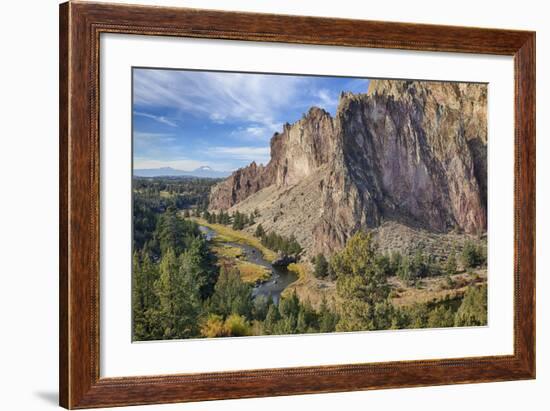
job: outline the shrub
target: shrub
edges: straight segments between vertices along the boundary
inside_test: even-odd
[[[428,320],[428,328],[435,328],[452,327],[454,324],[454,314],[450,308],[446,308],[442,305],[435,308],[429,313]]]
[[[227,336],[226,330],[224,324],[223,318],[219,315],[215,314],[210,314],[207,319],[203,323],[200,328],[201,335],[208,338],[221,337]]]
[[[393,273],[392,268],[391,261],[389,256],[385,254],[380,254],[375,257],[375,263],[377,267],[384,276],[389,276]]]
[[[256,226],[255,235],[256,237],[261,238],[265,235],[265,232],[262,225],[260,224],[258,224],[257,228]]]
[[[250,335],[250,325],[247,321],[245,317],[237,314],[232,314],[225,320],[224,327],[228,336],[245,336]]]
[[[486,249],[482,246],[476,246],[472,241],[467,241],[464,246],[461,257],[465,269],[477,267],[486,264]]]
[[[393,251],[390,256],[390,268],[391,274],[395,274],[394,275],[398,274],[399,269],[402,263],[403,258],[400,252],[398,251]]]

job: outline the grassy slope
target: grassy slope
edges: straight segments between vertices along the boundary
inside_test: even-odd
[[[487,269],[479,269],[471,273],[461,273],[451,276],[452,284],[448,283],[446,276],[440,276],[423,279],[416,286],[407,284],[394,275],[388,279],[392,292],[391,303],[400,307],[413,305],[417,303],[424,303],[443,300],[447,298],[452,299],[463,296],[469,285],[476,284],[481,284],[487,281]],[[290,296],[295,290],[302,301],[308,299],[312,305],[318,308],[324,296],[328,304],[332,304],[336,294],[335,282],[315,278],[310,265],[306,263],[290,264],[288,269],[298,274],[298,279],[283,291],[282,296]]]
[[[450,276],[452,283],[449,284],[446,276],[440,276],[422,279],[419,283],[417,287],[408,285],[397,277],[390,277],[388,280],[391,287],[393,296],[392,303],[396,306],[409,306],[418,303],[426,303],[436,300],[444,300],[446,297],[452,299],[463,296],[469,286],[473,284],[481,284],[487,281],[487,269],[479,269],[472,273],[461,273]]]

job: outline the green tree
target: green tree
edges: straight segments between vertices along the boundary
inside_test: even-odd
[[[290,296],[281,298],[279,302],[279,311],[282,317],[288,317],[292,316],[297,318],[300,308],[300,301],[295,290]]]
[[[176,338],[187,338],[198,334],[198,320],[201,310],[200,288],[202,284],[191,261],[191,257],[184,252],[178,260],[173,249],[169,248],[164,255],[160,263],[160,276],[155,285],[156,292],[159,298],[160,305],[159,310],[159,319],[163,332],[163,337],[167,339]]]
[[[263,321],[266,317],[269,309],[273,302],[272,298],[268,297],[264,295],[259,295],[254,298],[253,307],[253,316],[256,320]]]
[[[397,273],[399,277],[400,278],[405,281],[410,281],[412,278],[412,270],[410,258],[409,256],[405,256],[400,259],[400,265]]]
[[[281,317],[280,316],[278,308],[274,304],[270,305],[264,322],[263,323],[263,333],[267,335],[271,335],[275,334],[276,330],[276,326]]]
[[[428,316],[427,325],[428,328],[437,328],[450,327],[454,326],[454,319],[455,315],[451,309],[452,308],[447,308],[442,305],[438,305],[438,306],[430,311]]]
[[[453,252],[448,256],[446,263],[445,264],[445,271],[448,275],[452,275],[456,273],[457,271],[457,265],[456,254],[457,253]]]
[[[486,250],[482,245],[477,246],[471,241],[467,241],[464,245],[461,256],[464,268],[472,268],[480,266],[486,264]]]
[[[425,328],[428,326],[429,312],[428,308],[426,304],[421,304],[417,303],[412,306],[407,308],[407,314],[410,319],[410,323],[407,328]]]
[[[322,252],[315,257],[314,261],[314,273],[317,278],[323,278],[327,276],[329,268],[329,266],[328,262]]]
[[[479,287],[474,285],[469,287],[465,294],[462,302],[455,316],[455,326],[480,326],[487,325],[487,285],[485,284]]]
[[[377,248],[370,234],[358,232],[349,239],[344,249],[334,255],[331,261],[331,265],[337,276],[338,311],[341,317],[337,326],[337,331],[354,331],[380,329],[386,321],[377,317],[376,308],[377,304],[386,302],[390,290],[384,273],[380,270],[375,261]]]
[[[376,256],[375,260],[376,264],[381,272],[386,276],[390,276],[393,272],[392,270],[391,261],[389,256],[385,254],[380,254]]]
[[[132,265],[133,272],[132,275],[132,313],[133,335],[133,340],[141,340],[145,339],[147,326],[145,318],[145,314],[146,308],[144,292],[145,290],[145,279],[138,253],[134,251]]]
[[[251,329],[250,325],[245,317],[237,314],[232,314],[226,318],[224,325],[228,336],[232,336],[236,337],[241,336],[246,336],[251,334]]]
[[[247,222],[247,216],[243,214],[238,211],[237,210],[233,216],[233,223],[232,228],[235,230],[242,230],[245,226]]]
[[[399,269],[401,266],[403,257],[399,251],[393,251],[390,256],[390,270],[391,274],[395,275],[398,274]]]
[[[157,317],[159,304],[158,298],[154,291],[154,284],[158,277],[158,271],[156,265],[152,263],[151,259],[148,253],[144,250],[139,254],[135,251],[133,259],[132,291],[133,331],[133,339],[139,341],[155,339],[162,337],[162,333],[159,326]]]
[[[321,304],[319,308],[319,317],[318,322],[319,328],[319,332],[326,333],[335,331],[339,319],[337,314],[328,307],[327,303],[325,298],[323,297]]]
[[[214,292],[209,301],[209,307],[211,312],[227,317],[232,314],[242,315],[252,320],[253,305],[252,304],[252,290],[250,286],[242,281],[238,270],[231,267],[221,266],[218,280],[214,288]]]
[[[204,300],[212,295],[217,279],[217,273],[213,268],[211,257],[206,239],[202,236],[197,236],[192,239],[186,251],[182,257],[182,264],[185,264],[195,277],[200,285],[200,291],[201,299]]]

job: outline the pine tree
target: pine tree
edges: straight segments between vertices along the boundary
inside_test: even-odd
[[[276,305],[272,304],[274,305],[270,305],[263,325],[263,333],[267,335],[271,335],[275,333],[277,324],[280,319],[280,315]]]
[[[144,340],[146,336],[146,326],[145,315],[146,305],[144,295],[145,284],[144,275],[138,253],[134,251],[132,265],[132,315],[133,335],[133,339],[138,341],[140,340]]]
[[[448,275],[452,275],[456,273],[457,271],[457,265],[456,256],[455,252],[452,252],[448,257],[445,266],[445,271]]]
[[[159,299],[159,321],[162,328],[163,337],[167,339],[174,338],[187,338],[198,334],[198,320],[201,308],[200,290],[202,283],[199,273],[200,269],[194,256],[191,252],[184,252],[178,259],[172,249],[168,249],[160,262],[160,276],[154,286]]]
[[[380,322],[376,315],[376,305],[386,302],[390,289],[385,275],[380,271],[376,265],[377,248],[370,234],[358,232],[349,239],[344,249],[334,255],[331,260],[331,265],[337,276],[338,311],[341,317],[337,326],[337,331],[355,331],[380,329]]]
[[[214,288],[214,292],[209,301],[209,305],[210,311],[225,317],[231,314],[243,315],[247,318],[252,319],[253,306],[252,305],[252,290],[250,286],[242,281],[238,270],[223,266],[220,269],[219,277]]]
[[[327,276],[328,272],[328,263],[326,259],[323,254],[319,253],[315,258],[314,271],[315,276],[318,278],[323,278]]]
[[[160,276],[155,285],[156,293],[159,299],[159,321],[163,331],[163,337],[168,338],[174,338],[177,336],[176,323],[175,295],[176,285],[176,274],[178,270],[178,262],[173,248],[168,248],[164,254],[160,263]]]

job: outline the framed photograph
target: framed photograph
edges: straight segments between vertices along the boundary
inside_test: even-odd
[[[71,2],[60,5],[60,404],[68,409],[527,379],[535,378],[535,32],[197,10],[193,9]]]

